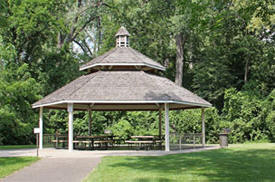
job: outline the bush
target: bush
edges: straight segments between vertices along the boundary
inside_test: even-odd
[[[129,139],[131,135],[132,136],[134,132],[134,130],[132,126],[127,120],[122,119],[117,123],[113,125],[113,126],[109,128],[115,136],[119,136],[123,139],[126,140],[124,139]]]
[[[274,125],[274,97],[275,90],[265,99],[260,98],[254,92],[240,91],[239,92],[235,89],[232,88],[225,91],[225,103],[222,115],[223,120],[224,120],[223,124],[227,123],[226,124],[231,130],[229,137],[229,141],[232,143],[251,141],[271,140],[274,139],[274,135],[273,131]]]

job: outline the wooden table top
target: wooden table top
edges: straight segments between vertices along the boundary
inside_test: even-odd
[[[95,139],[108,138],[112,138],[115,136],[109,136],[105,135],[107,136],[100,135],[98,136],[76,136],[76,138],[83,139]]]
[[[154,139],[156,137],[154,136],[131,136],[131,138],[140,139]]]

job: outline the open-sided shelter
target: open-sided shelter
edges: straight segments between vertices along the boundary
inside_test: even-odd
[[[69,114],[68,133],[68,150],[73,151],[73,110],[102,111],[132,111],[136,110],[147,111],[158,111],[165,110],[165,150],[169,152],[169,109],[172,110],[198,108],[202,108],[202,144],[205,144],[204,108],[211,107],[211,104],[203,99],[184,88],[176,85],[175,83],[166,78],[155,75],[156,71],[165,71],[165,67],[130,47],[129,40],[130,33],[122,26],[116,35],[116,47],[102,55],[81,66],[80,70],[87,73],[50,94],[32,105],[35,108],[40,108],[39,127],[40,125],[40,149],[43,149],[43,108],[56,109],[67,109]],[[159,126],[161,129],[161,120]]]

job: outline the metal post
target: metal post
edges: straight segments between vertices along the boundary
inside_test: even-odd
[[[205,114],[204,110],[205,112],[204,107],[201,111],[202,123],[202,146],[205,147]]]
[[[169,136],[169,106],[166,102],[165,105],[165,151],[170,151],[170,147]]]
[[[36,142],[37,154],[37,158],[39,156],[39,152],[38,148],[39,142],[39,137],[37,133],[36,135]]]
[[[40,107],[39,118],[39,126],[40,130],[39,139],[39,149],[43,149],[43,107]]]
[[[159,111],[159,138],[161,141],[162,129],[162,109],[160,106]]]
[[[68,131],[68,147],[69,151],[73,151],[73,104],[71,103],[69,103],[68,106],[67,110],[68,109],[69,116]]]

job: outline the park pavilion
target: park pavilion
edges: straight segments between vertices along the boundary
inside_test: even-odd
[[[184,88],[176,85],[175,83],[166,78],[155,75],[159,71],[165,71],[165,67],[130,47],[129,40],[130,33],[122,26],[116,34],[116,47],[102,55],[81,66],[79,70],[87,72],[85,74],[33,104],[33,108],[40,108],[40,115],[39,119],[40,133],[39,141],[41,150],[43,147],[43,108],[54,109],[67,109],[69,115],[68,128],[68,147],[69,151],[73,151],[73,111],[78,110],[97,111],[159,111],[160,115],[159,128],[159,133],[161,136],[161,111],[165,110],[165,151],[170,151],[169,144],[169,110],[189,109],[202,108],[202,144],[205,145],[204,108],[211,107],[211,104],[203,99]],[[89,126],[92,117],[89,117]]]

